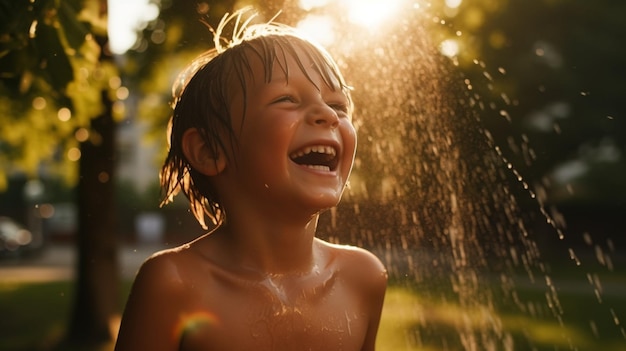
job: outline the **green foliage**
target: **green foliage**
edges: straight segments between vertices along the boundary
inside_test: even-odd
[[[567,1],[549,0],[511,1],[465,0],[455,11],[447,11],[445,30],[439,34],[441,39],[453,38],[460,43],[461,49],[455,60],[468,79],[469,96],[479,109],[482,122],[506,157],[530,184],[535,183],[547,188],[548,199],[557,203],[564,201],[563,190],[568,184],[573,185],[575,201],[596,204],[620,203],[626,194],[626,183],[613,172],[602,172],[603,168],[622,169],[626,163],[626,133],[625,106],[621,101],[626,49],[622,43],[626,30],[626,23],[619,14],[626,11],[626,3],[611,0],[591,1],[579,0]],[[554,175],[561,166],[572,161],[581,161],[588,170],[572,181],[560,179]],[[602,147],[607,141],[613,143],[615,156],[611,161],[589,158],[585,150]],[[603,186],[597,182],[613,185],[612,189],[598,197],[593,189]]]
[[[164,157],[166,145],[164,135],[172,111],[170,107],[172,100],[171,88],[177,75],[199,54],[213,47],[213,36],[204,21],[215,28],[224,14],[232,12],[237,2],[232,0],[210,1],[181,0],[177,1],[161,1],[159,18],[147,25],[135,46],[125,54],[125,59],[120,68],[125,81],[129,88],[139,93],[137,97],[139,100],[137,113],[138,119],[149,122],[150,128],[147,137],[161,144],[161,153],[158,158],[160,163]],[[248,1],[249,4],[256,1]]]
[[[61,31],[71,33],[76,29],[72,22],[76,22],[76,9],[72,9],[66,2],[46,1],[16,1],[4,0],[0,5],[2,12],[0,16],[3,20],[2,33],[2,44],[0,54],[4,93],[10,93],[14,96],[28,92],[32,88],[32,76],[41,77],[51,90],[60,92],[57,98],[64,101],[63,93],[68,83],[74,79],[72,67],[61,36]],[[81,46],[85,39],[86,34],[83,30],[71,36],[72,40],[65,40],[69,48],[75,50]],[[69,22],[70,26],[69,30],[64,30],[63,25]],[[59,7],[65,11],[60,11],[65,16],[58,16]],[[62,17],[66,21],[59,21]]]
[[[101,91],[108,88],[110,78],[117,75],[114,65],[100,62],[100,47],[96,41],[98,33],[102,33],[105,28],[99,21],[99,1],[66,0],[62,1],[45,0],[25,1],[1,0],[0,5],[0,133],[0,191],[5,183],[6,172],[21,171],[35,176],[43,167],[49,172],[63,174],[70,183],[76,179],[75,162],[80,156],[76,153],[79,141],[75,137],[76,130],[89,127],[90,120],[102,112]]]

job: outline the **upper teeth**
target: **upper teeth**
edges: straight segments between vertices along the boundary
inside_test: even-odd
[[[313,146],[308,146],[301,149],[291,154],[291,157],[294,158],[301,157],[305,155],[310,154],[311,152],[327,154],[332,156],[336,156],[336,151],[333,147],[329,146],[321,145],[315,145]]]

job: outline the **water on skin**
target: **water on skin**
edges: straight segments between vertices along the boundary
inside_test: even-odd
[[[226,333],[219,328],[232,323],[236,323],[249,334],[240,336],[240,340],[230,346],[236,349],[247,348],[254,344],[254,350],[326,350],[327,342],[341,346],[334,349],[357,349],[359,341],[352,336],[364,333],[366,320],[361,314],[362,308],[361,302],[352,300],[352,287],[336,268],[320,269],[316,267],[307,273],[265,274],[242,277],[227,270],[213,269],[213,277],[219,281],[220,288],[226,288],[225,293],[238,294],[237,303],[225,306],[226,301],[213,308],[215,315],[212,319],[200,314],[190,315],[181,329],[184,333],[181,343],[186,350],[205,350],[208,344],[220,348],[224,346],[218,334]],[[204,296],[211,301],[211,296]]]
[[[265,294],[269,300],[267,304],[268,309],[267,315],[257,316],[251,316],[250,324],[253,335],[263,336],[269,334],[272,338],[272,345],[267,349],[274,349],[277,336],[276,330],[289,330],[294,326],[302,326],[303,330],[298,332],[323,335],[336,334],[341,341],[342,335],[351,335],[351,323],[360,317],[352,312],[344,311],[345,321],[337,320],[333,317],[328,321],[321,323],[313,322],[306,317],[310,315],[311,302],[317,301],[320,297],[324,299],[334,299],[336,290],[341,290],[342,281],[334,274],[326,277],[321,273],[319,267],[315,267],[311,273],[312,277],[305,275],[298,281],[294,282],[293,277],[281,274],[269,274],[258,283],[261,293]],[[301,286],[311,285],[310,289],[303,289],[297,293],[290,285]],[[313,330],[313,328],[320,328],[320,330]],[[319,279],[323,280],[321,284]]]

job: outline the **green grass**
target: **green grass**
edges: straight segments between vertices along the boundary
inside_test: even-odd
[[[60,346],[64,335],[71,311],[74,285],[68,281],[60,281],[41,283],[28,283],[4,282],[0,281],[0,332],[0,350],[7,351],[47,351],[51,350],[66,351],[105,351],[113,349],[113,344],[102,345],[98,350],[78,348],[68,350],[68,346]],[[122,296],[126,296],[130,288],[130,283],[126,281],[121,292]]]
[[[71,304],[72,292],[72,284],[65,282],[53,282],[51,283],[32,284],[12,283],[0,283],[0,312],[2,316],[0,320],[0,350],[46,350],[61,338],[67,321]]]
[[[626,318],[626,295],[612,294],[604,297],[601,303],[593,296],[582,295],[580,291],[559,292],[558,298],[563,314],[555,313],[546,302],[546,292],[541,289],[518,287],[515,292],[521,304],[512,303],[508,295],[501,293],[500,284],[495,283],[489,288],[493,293],[486,304],[481,297],[460,303],[452,291],[439,293],[425,290],[431,283],[421,286],[391,283],[387,293],[378,340],[378,351],[391,351],[465,350],[464,345],[477,345],[477,349],[487,349],[490,344],[497,350],[595,350],[612,351],[623,350],[626,342],[621,325],[616,325],[611,310],[618,317]],[[69,282],[33,283],[0,283],[0,350],[31,351],[49,350],[60,340],[64,332],[71,306],[73,285]],[[103,345],[98,351],[112,350],[112,345]],[[588,283],[581,280],[576,282],[584,286]],[[129,284],[125,284],[123,294],[127,291]]]
[[[465,298],[458,298],[452,290],[441,289],[442,282],[430,281],[422,286],[414,284],[407,286],[394,285],[388,288],[378,340],[378,351],[480,350],[537,350],[620,351],[626,349],[626,334],[618,317],[626,318],[626,285],[620,285],[624,278],[616,275],[608,278],[613,288],[620,287],[619,291],[601,295],[601,300],[592,293],[586,280],[568,280],[568,288],[552,294],[549,289],[534,285],[520,285],[511,292],[504,292],[499,283],[494,283]],[[437,292],[426,290],[428,286],[441,290]]]

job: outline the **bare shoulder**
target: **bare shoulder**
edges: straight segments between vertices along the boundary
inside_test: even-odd
[[[177,336],[171,332],[176,326],[180,311],[188,308],[188,301],[194,301],[185,297],[189,295],[184,267],[189,265],[189,254],[184,247],[162,251],[153,255],[142,264],[134,280],[130,295],[125,307],[116,346],[116,351],[137,350],[177,350]]]
[[[183,283],[184,273],[184,269],[180,269],[186,265],[185,261],[189,260],[189,255],[187,245],[175,248],[160,251],[150,256],[141,266],[135,279],[135,285],[141,284],[158,285],[162,288],[169,285],[173,287]]]
[[[193,270],[188,268],[193,266],[194,259],[188,245],[184,245],[176,248],[160,251],[152,255],[141,265],[133,283],[129,303],[145,307],[151,307],[148,305],[160,306],[162,302],[169,301],[168,304],[178,304],[183,301],[178,298],[189,293],[187,287],[190,281],[189,277]],[[131,308],[138,306],[127,306]]]
[[[354,295],[353,296],[359,298],[362,303],[363,312],[367,317],[367,331],[362,346],[361,350],[375,350],[376,336],[381,316],[385,293],[387,285],[387,272],[384,266],[378,257],[364,249],[352,246],[331,244],[320,240],[317,241],[322,252],[325,252],[328,259],[328,263],[337,273],[341,278],[341,280],[347,283]]]
[[[345,277],[349,279],[364,288],[368,288],[377,290],[386,288],[387,279],[387,272],[385,267],[378,257],[365,249],[353,246],[333,244],[319,240],[320,245],[326,250],[333,263]]]

